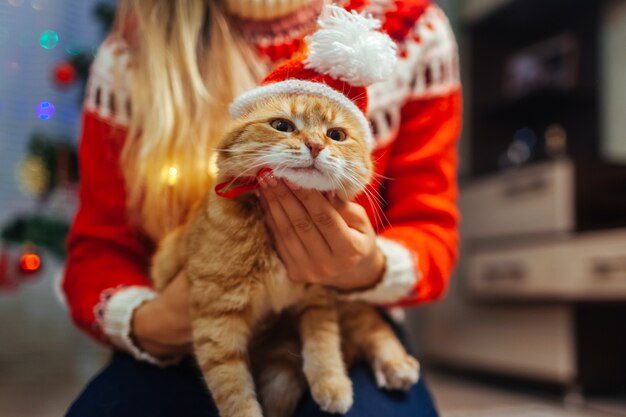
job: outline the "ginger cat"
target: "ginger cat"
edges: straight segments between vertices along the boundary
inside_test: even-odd
[[[252,193],[224,199],[211,190],[191,213],[188,222],[165,238],[153,261],[152,277],[157,289],[162,289],[182,269],[191,283],[191,311],[195,354],[205,380],[222,417],[259,417],[263,416],[250,366],[249,347],[253,349],[253,361],[259,396],[268,417],[290,417],[308,381],[313,397],[323,410],[335,413],[347,413],[353,402],[352,389],[341,347],[353,357],[361,354],[372,364],[379,386],[406,390],[418,380],[418,362],[408,355],[391,330],[374,308],[366,304],[338,300],[333,291],[320,286],[291,282],[274,248],[258,198]],[[372,177],[372,162],[361,125],[343,108],[329,99],[311,95],[284,94],[263,102],[232,124],[222,142],[218,157],[219,183],[242,177],[254,177],[261,168],[270,168],[276,177],[286,179],[302,187],[326,191],[335,190],[340,198],[348,200],[363,190]],[[278,320],[292,321],[291,336],[277,340],[265,330],[275,323],[280,312],[285,312]],[[297,348],[302,357],[281,354]],[[311,140],[316,141],[316,152],[312,152]],[[274,326],[289,332],[290,327]]]

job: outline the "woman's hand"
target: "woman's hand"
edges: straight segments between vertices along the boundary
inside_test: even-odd
[[[136,343],[146,352],[158,358],[164,359],[190,353],[192,349],[192,339],[191,322],[189,310],[189,284],[185,276],[181,273],[155,298],[141,305],[135,310],[132,321],[132,335]]]
[[[319,191],[300,189],[275,178],[270,174],[266,174],[259,178],[261,201],[266,213],[266,221],[274,237],[276,249],[286,268],[290,279],[294,281],[320,284],[347,291],[367,289],[376,285],[382,277],[385,267],[385,257],[376,245],[376,234],[364,209],[356,203],[344,202],[334,196],[328,199]]]

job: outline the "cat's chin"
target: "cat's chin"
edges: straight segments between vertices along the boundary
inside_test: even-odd
[[[334,191],[336,187],[331,179],[326,175],[314,168],[302,169],[304,168],[279,168],[272,171],[274,176],[278,178],[284,179],[296,185],[306,189],[314,189],[320,191]]]

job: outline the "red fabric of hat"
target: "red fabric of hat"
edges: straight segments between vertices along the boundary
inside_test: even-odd
[[[324,84],[344,95],[349,99],[365,114],[367,113],[368,98],[365,86],[353,86],[346,82],[318,72],[313,69],[305,67],[304,61],[305,57],[300,56],[292,59],[279,66],[275,69],[263,80],[262,85],[266,85],[292,79],[304,80]]]
[[[280,94],[307,94],[327,97],[342,106],[358,120],[366,134],[365,139],[369,147],[373,148],[373,136],[366,116],[368,101],[366,87],[372,83],[386,79],[394,70],[397,59],[397,50],[396,45],[387,34],[378,31],[381,25],[379,21],[370,16],[347,11],[339,6],[327,5],[318,21],[319,29],[306,39],[307,53],[284,63],[272,71],[259,87],[247,92],[235,99],[230,108],[231,116],[235,118],[243,116],[254,108],[255,103]]]

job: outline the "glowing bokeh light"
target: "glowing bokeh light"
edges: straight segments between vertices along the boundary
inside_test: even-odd
[[[23,0],[8,0],[8,2],[11,6],[16,7],[18,7],[22,5],[23,4]]]
[[[180,174],[178,168],[175,166],[170,166],[168,167],[164,167],[162,170],[161,174],[162,180],[168,184],[170,186],[174,186],[177,184],[179,177]]]
[[[20,268],[25,272],[34,272],[39,269],[41,265],[41,261],[40,257],[36,254],[32,253],[28,253],[21,256],[20,261]]]
[[[65,52],[70,55],[75,56],[79,55],[81,52],[81,50],[75,46],[70,45],[65,47]]]
[[[51,119],[54,115],[55,113],[55,109],[54,105],[50,102],[40,102],[37,107],[36,112],[38,118],[42,120],[47,120]]]
[[[172,186],[176,184],[178,179],[178,169],[175,167],[170,167],[168,170],[168,184]]]
[[[45,49],[54,49],[57,45],[59,41],[59,37],[57,33],[52,30],[47,30],[42,33],[39,39],[40,46]]]
[[[214,152],[211,156],[209,160],[208,167],[207,166],[209,176],[213,179],[217,178],[218,170],[217,162],[218,158],[218,153]]]

